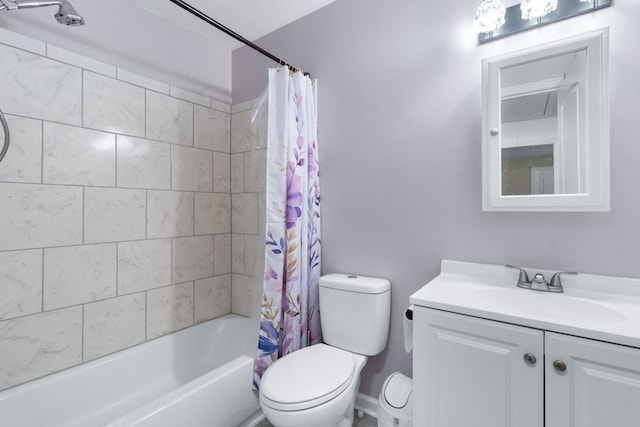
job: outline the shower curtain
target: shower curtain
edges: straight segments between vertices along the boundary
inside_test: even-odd
[[[299,72],[290,74],[287,66],[269,70],[267,158],[266,211],[265,245],[264,249],[265,263],[259,342],[254,371],[254,387],[258,389],[263,372],[279,358],[304,347],[321,341],[318,295],[321,256],[320,220],[319,164],[317,147],[316,84]]]

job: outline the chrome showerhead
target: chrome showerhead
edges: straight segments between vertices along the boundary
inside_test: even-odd
[[[0,10],[14,10],[18,9],[42,7],[53,6],[58,6],[59,10],[54,16],[59,23],[69,26],[80,26],[85,25],[85,20],[80,16],[69,2],[65,0],[49,1],[9,0],[0,0]]]
[[[54,15],[57,21],[62,24],[69,26],[80,26],[85,25],[85,21],[83,17],[79,15],[70,3],[64,0],[60,6],[58,13]]]

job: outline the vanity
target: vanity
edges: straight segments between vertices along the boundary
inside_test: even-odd
[[[634,279],[583,274],[562,276],[563,292],[546,292],[518,287],[519,271],[504,266],[443,260],[440,275],[412,295],[414,335],[413,371],[414,381],[414,425],[425,427],[640,427],[640,279]],[[526,268],[529,274],[540,273],[548,280],[556,272]]]

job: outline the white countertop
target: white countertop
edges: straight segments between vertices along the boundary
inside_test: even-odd
[[[640,348],[640,279],[582,274],[575,276],[562,276],[564,293],[541,292],[517,287],[518,271],[499,265],[443,260],[440,275],[412,295],[409,300],[413,305],[443,310],[550,331],[636,347]],[[531,279],[535,273],[542,273],[549,281],[553,271],[525,267]]]

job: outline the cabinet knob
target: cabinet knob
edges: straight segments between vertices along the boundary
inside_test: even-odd
[[[524,358],[525,362],[526,362],[533,365],[534,364],[535,364],[537,360],[535,356],[531,353],[526,353],[525,355],[524,353]]]
[[[567,368],[566,364],[562,361],[561,360],[557,360],[553,362],[553,367],[559,372],[565,372]]]
[[[490,133],[491,136],[495,136],[499,135],[500,131],[500,129],[496,128],[492,128],[489,133]]]

